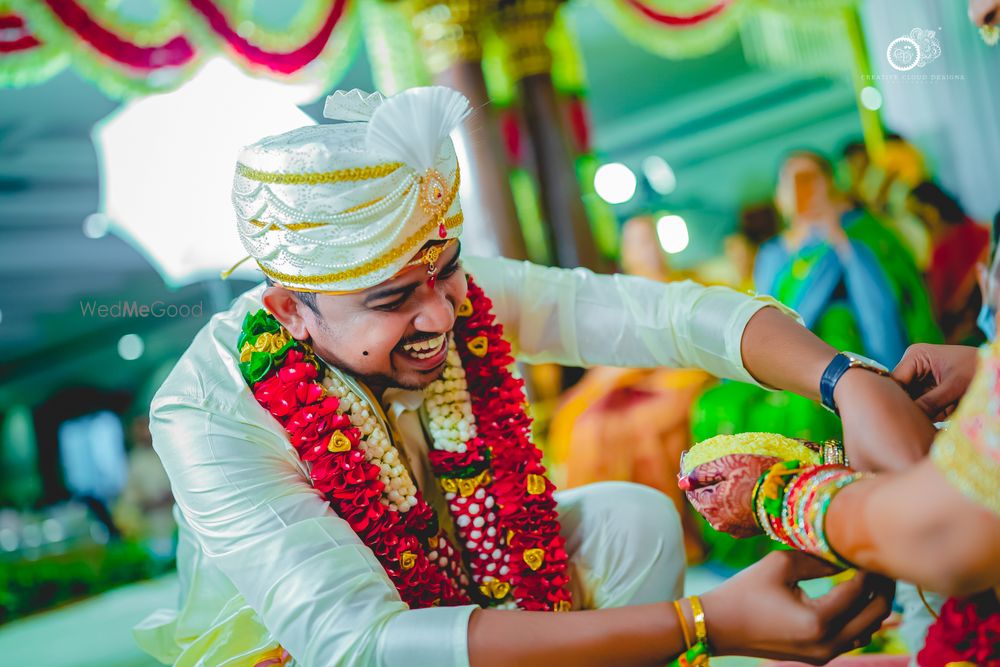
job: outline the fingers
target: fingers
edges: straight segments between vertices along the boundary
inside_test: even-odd
[[[849,580],[838,584],[823,596],[809,601],[810,605],[814,608],[821,621],[834,627],[839,627],[836,623],[837,619],[849,617],[868,604],[871,592],[866,586],[865,576],[857,574]]]
[[[920,356],[914,346],[910,346],[906,351],[904,355],[892,372],[892,377],[904,386],[908,386],[916,379],[920,377],[924,374],[923,366]]]
[[[908,347],[902,358],[891,373],[891,377],[911,392],[918,390],[929,381],[937,378],[935,371],[935,355],[937,351],[933,345],[918,343]]]
[[[867,575],[866,579],[876,579],[870,591],[871,598],[855,613],[843,617],[832,625],[832,629],[836,630],[829,641],[838,653],[865,645],[870,642],[871,635],[878,630],[885,619],[891,613],[892,597],[895,582],[876,575]]]
[[[801,581],[826,577],[834,575],[844,569],[805,553],[796,551],[779,551],[768,555],[768,557],[778,562],[780,567],[784,568],[784,579],[787,584],[796,584]]]
[[[882,623],[891,611],[892,593],[894,589],[894,582],[878,575],[858,573],[854,578],[836,586],[827,595],[808,602],[814,609],[818,626],[821,630],[822,638],[814,644],[820,662],[825,662],[842,653],[867,644],[872,634],[879,629]]]
[[[953,388],[946,384],[942,384],[935,387],[918,398],[915,401],[920,410],[930,417],[937,416],[946,410],[955,400]]]

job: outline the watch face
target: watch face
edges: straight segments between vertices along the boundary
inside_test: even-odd
[[[873,368],[888,374],[890,370],[880,363],[874,360],[858,354],[845,352],[843,353],[850,359],[852,367],[859,366]]]

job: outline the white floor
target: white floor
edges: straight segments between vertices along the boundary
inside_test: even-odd
[[[160,664],[139,650],[132,639],[131,627],[156,608],[174,606],[177,598],[177,579],[171,575],[157,580],[130,585],[97,597],[11,623],[0,628],[0,665],[28,665],[46,667],[154,667]],[[686,593],[691,594],[703,593],[723,580],[721,576],[703,567],[689,569],[686,582]],[[742,658],[719,658],[711,662],[720,667],[747,667],[758,664],[757,660]]]
[[[130,585],[78,603],[16,621],[0,627],[0,664],[48,667],[154,667],[160,664],[139,649],[131,636],[131,627],[156,608],[177,606],[177,576],[171,575],[156,580]]]

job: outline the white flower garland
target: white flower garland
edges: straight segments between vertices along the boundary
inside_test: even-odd
[[[445,370],[440,378],[431,383],[425,391],[425,405],[428,416],[428,427],[434,448],[438,450],[461,453],[467,452],[467,441],[474,438],[477,434],[465,372],[453,337],[450,337]]]
[[[416,505],[416,487],[385,430],[376,415],[369,408],[366,398],[350,387],[327,368],[321,383],[331,394],[337,396],[341,403],[336,412],[349,416],[352,424],[360,430],[362,436],[359,446],[366,456],[367,460],[380,468],[380,480],[384,486],[381,502],[392,511],[407,512]]]
[[[337,412],[348,416],[352,425],[358,428],[362,435],[359,447],[365,454],[368,461],[380,468],[380,480],[386,488],[380,501],[392,511],[406,512],[416,505],[416,487],[380,420],[370,407],[367,398],[344,382],[337,374],[326,367],[322,383],[329,393],[341,400]],[[462,453],[467,451],[466,442],[477,435],[465,373],[453,337],[451,337],[444,371],[441,377],[430,384],[425,391],[425,405],[428,415],[428,428],[434,449]]]

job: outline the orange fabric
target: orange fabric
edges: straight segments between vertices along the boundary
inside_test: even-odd
[[[549,435],[554,457],[565,469],[567,488],[607,480],[633,481],[659,489],[673,500],[684,522],[689,558],[700,555],[700,542],[697,527],[686,508],[686,500],[677,485],[680,456],[691,444],[689,415],[693,402],[713,380],[706,372],[690,370],[594,368],[568,392],[553,417]]]

